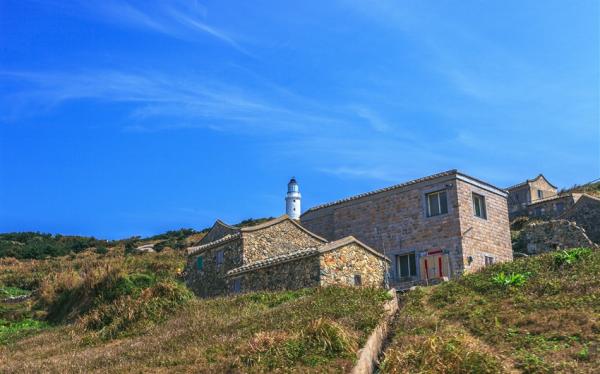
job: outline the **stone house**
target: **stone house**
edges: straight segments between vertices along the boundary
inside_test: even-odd
[[[543,174],[539,174],[536,178],[530,179],[507,188],[508,194],[508,206],[509,214],[511,219],[521,215],[528,215],[528,205],[537,201],[555,196],[558,194],[557,187],[553,185],[545,178]]]
[[[256,226],[241,228],[234,227],[217,220],[198,246],[188,247],[188,260],[185,272],[186,283],[198,296],[209,297],[249,291],[289,289],[329,285],[333,284],[384,287],[389,264],[389,259],[351,236],[331,242],[311,232],[286,215]]]
[[[390,281],[391,285],[401,288],[417,283],[433,282],[480,268],[491,263],[512,260],[512,252],[507,203],[507,192],[488,183],[454,170],[437,174],[313,207],[301,215],[302,226],[328,240],[336,240],[351,235],[391,259]]]
[[[537,200],[527,204],[522,214],[533,218],[546,219],[554,219],[559,217],[567,210],[574,206],[583,194],[579,193],[561,193],[553,196]]]

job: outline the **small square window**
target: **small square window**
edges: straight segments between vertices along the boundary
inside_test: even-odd
[[[445,190],[426,194],[427,216],[430,217],[444,214],[448,213],[447,199],[447,195]]]
[[[488,266],[493,264],[494,262],[494,258],[491,256],[487,256],[486,254],[485,259],[485,266]]]
[[[354,274],[354,285],[357,286],[361,286],[362,284],[362,279],[360,274],[356,274],[355,276]]]
[[[215,261],[217,268],[219,268],[223,265],[224,259],[224,251],[222,250],[220,250],[216,252]]]
[[[472,197],[473,201],[473,203],[474,215],[481,218],[486,219],[487,217],[485,198],[484,196],[473,193]]]

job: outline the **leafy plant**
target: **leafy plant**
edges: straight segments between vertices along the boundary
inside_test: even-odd
[[[512,286],[519,287],[523,285],[526,281],[529,274],[525,273],[512,273],[508,274],[501,272],[492,277],[492,281],[496,284],[500,286],[507,287]]]
[[[558,267],[565,265],[571,265],[574,263],[587,256],[591,253],[591,249],[587,248],[574,248],[567,250],[563,250],[555,254],[554,255],[554,264]]]

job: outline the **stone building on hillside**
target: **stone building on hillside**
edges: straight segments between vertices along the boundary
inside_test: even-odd
[[[567,210],[574,206],[583,194],[579,193],[561,193],[553,196],[537,200],[526,205],[523,215],[525,215],[531,218],[541,219],[545,220],[558,218]]]
[[[351,236],[331,242],[307,230],[294,220],[286,215],[259,225],[243,228],[234,227],[217,220],[198,246],[188,248],[188,260],[186,268],[186,283],[198,296],[207,297],[250,291],[288,289],[332,285],[361,285],[377,287],[386,287],[386,276],[389,265],[389,259]]]
[[[512,252],[507,203],[507,192],[488,183],[454,170],[437,174],[313,207],[301,215],[302,226],[328,240],[337,240],[351,235],[391,259],[390,284],[402,288],[411,284],[428,282],[459,275],[482,267],[492,263],[512,260]]]
[[[508,194],[508,208],[511,219],[523,215],[528,215],[529,210],[528,205],[537,201],[555,196],[558,194],[557,187],[553,185],[540,173],[536,178],[530,179],[507,188]]]

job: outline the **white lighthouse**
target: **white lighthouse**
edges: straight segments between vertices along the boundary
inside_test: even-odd
[[[290,218],[295,219],[299,219],[301,212],[301,195],[299,191],[299,187],[295,178],[296,177],[292,177],[288,184],[288,189],[285,200],[286,200],[286,213]]]

